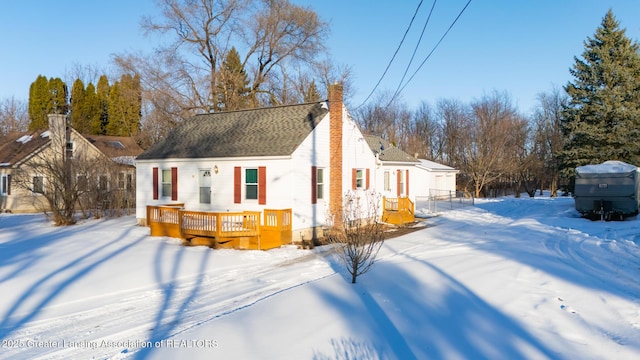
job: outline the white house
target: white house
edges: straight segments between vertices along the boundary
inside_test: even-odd
[[[185,209],[208,211],[262,211],[266,209],[292,209],[292,235],[294,241],[315,236],[315,230],[326,224],[329,214],[341,214],[342,199],[347,191],[371,189],[394,197],[420,193],[418,184],[412,185],[401,177],[418,171],[419,161],[405,154],[403,158],[392,157],[392,150],[372,152],[371,140],[363,135],[343,104],[341,85],[336,84],[329,87],[329,100],[312,103],[197,115],[178,126],[166,139],[154,145],[136,159],[137,183],[137,217],[140,224],[146,224],[146,206],[184,202]],[[391,169],[400,171],[401,175],[388,173]]]
[[[423,194],[427,189],[427,195],[434,197],[448,196],[453,195],[455,198],[456,188],[456,176],[460,171],[445,165],[424,159],[420,159],[417,168],[424,171],[418,172],[419,176],[417,180],[420,188],[415,191]]]

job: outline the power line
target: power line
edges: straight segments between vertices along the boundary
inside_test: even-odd
[[[390,67],[393,62],[405,39],[409,31],[418,12],[424,0],[421,0],[418,5],[405,32],[399,44],[387,66],[377,83],[369,94],[362,103],[355,108],[356,110],[366,103],[368,99],[372,96],[375,91],[380,84]]]
[[[412,64],[422,39],[425,31],[430,19],[436,4],[437,0],[434,0],[428,16],[421,33],[417,43],[415,47],[409,62],[406,67],[401,80],[400,80],[392,98],[396,96],[396,94],[398,94],[400,88],[408,72],[411,65]]]
[[[397,91],[387,105],[391,104],[395,99],[404,89],[411,81],[426,62],[435,51],[440,44],[455,24],[464,12],[468,6],[472,2],[469,0],[457,16],[443,35],[430,52],[418,67],[416,70],[399,91]]]

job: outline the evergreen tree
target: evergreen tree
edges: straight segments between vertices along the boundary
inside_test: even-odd
[[[30,119],[29,129],[32,130],[48,128],[48,114],[67,114],[69,109],[68,100],[68,92],[66,84],[59,78],[52,78],[48,80],[45,76],[39,75],[36,80],[30,87],[28,111]]]
[[[102,75],[99,79],[97,85],[97,100],[99,111],[99,116],[98,121],[94,123],[93,128],[93,134],[106,134],[106,129],[109,121],[108,110],[108,101],[109,97],[110,87],[108,79],[106,75]]]
[[[86,133],[90,132],[90,124],[86,124],[85,106],[86,96],[84,84],[80,79],[76,79],[73,84],[71,91],[70,108],[71,110],[69,115],[72,127],[78,131],[82,133]]]
[[[46,129],[48,126],[47,110],[48,111],[50,99],[49,100],[48,80],[45,76],[39,75],[35,81],[31,84],[29,92],[28,112],[30,120],[29,126],[29,130]]]
[[[49,88],[50,104],[48,114],[67,114],[69,109],[68,96],[68,89],[66,83],[59,78],[50,78],[49,81]]]
[[[565,146],[559,155],[562,163],[562,171],[565,176],[572,177],[576,166],[600,163],[607,160],[619,160],[640,166],[640,142],[637,141],[640,128],[640,57],[638,44],[625,36],[625,29],[621,29],[613,14],[610,10],[603,19],[593,38],[587,38],[581,60],[577,56],[570,72],[574,78],[574,82],[569,82],[564,88],[569,97],[569,103],[563,110],[561,126],[565,140]]]
[[[312,80],[304,93],[304,102],[314,102],[319,101],[321,100],[321,96],[320,92],[319,92],[314,80]]]
[[[85,90],[85,97],[82,111],[85,117],[84,123],[89,127],[85,130],[89,133],[95,135],[101,134],[95,130],[100,128],[100,120],[101,110],[99,100],[97,95],[95,86],[90,82],[87,86]]]
[[[106,128],[107,135],[124,136],[132,136],[137,134],[140,126],[141,108],[141,97],[140,80],[138,76],[134,77],[125,73],[119,81],[112,85],[109,94],[108,105],[109,121]]]
[[[218,110],[225,111],[249,108],[249,97],[251,90],[249,86],[249,80],[240,58],[239,54],[233,46],[226,56],[219,78],[220,78],[218,93],[217,106]]]

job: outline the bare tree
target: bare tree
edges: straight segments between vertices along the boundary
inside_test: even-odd
[[[462,170],[469,176],[473,184],[475,196],[479,197],[486,185],[498,180],[508,173],[510,164],[507,160],[508,149],[513,136],[514,122],[518,117],[517,112],[506,94],[495,93],[491,96],[487,96],[471,104],[470,123],[467,128],[469,136],[462,144],[461,153],[462,161],[460,165]]]
[[[333,225],[326,235],[329,242],[335,246],[336,253],[350,275],[352,283],[356,283],[357,277],[367,272],[374,264],[378,253],[384,241],[384,224],[378,221],[378,212],[381,202],[381,196],[371,191],[361,193],[349,192],[343,197],[343,205],[342,222]]]
[[[556,88],[548,93],[539,93],[538,98],[539,105],[532,116],[535,123],[535,145],[537,149],[537,155],[539,159],[543,164],[543,168],[541,178],[549,187],[552,198],[556,196],[559,185],[560,171],[560,160],[558,156],[563,147],[564,141],[561,128],[562,111],[568,100],[568,96]]]
[[[320,20],[315,12],[307,8],[292,4],[287,0],[156,0],[162,15],[156,19],[144,18],[142,28],[149,34],[163,34],[170,35],[171,42],[151,55],[134,54],[120,55],[115,58],[116,64],[127,73],[139,74],[144,89],[154,94],[142,95],[155,107],[166,107],[156,112],[186,118],[196,113],[215,110],[223,61],[234,46],[242,56],[242,67],[246,70],[250,81],[249,88],[250,106],[287,102],[289,98],[283,98],[273,85],[281,81],[286,81],[286,70],[312,64],[313,60],[325,52],[323,42],[328,31],[328,25]],[[288,90],[292,87],[287,85],[284,89]]]
[[[0,100],[0,136],[4,136],[11,132],[19,132],[26,131],[28,127],[28,114],[27,103],[11,97],[6,99]]]

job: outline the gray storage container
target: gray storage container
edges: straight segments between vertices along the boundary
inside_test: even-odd
[[[619,161],[607,161],[601,164],[580,166],[575,169],[575,184],[574,197],[576,210],[584,216],[609,220],[616,218],[621,218],[638,215],[640,183],[636,166]]]

